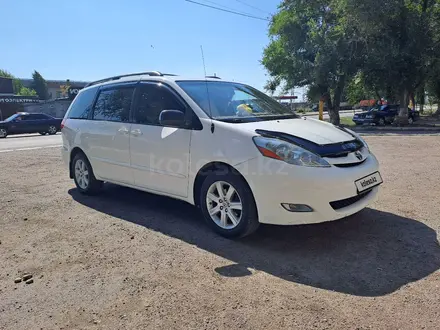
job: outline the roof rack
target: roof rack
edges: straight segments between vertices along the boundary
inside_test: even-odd
[[[87,87],[92,86],[97,84],[106,82],[120,79],[126,77],[143,75],[156,76],[175,76],[177,75],[173,74],[162,73],[158,71],[151,71],[147,72],[143,72],[128,74],[115,76],[99,80],[88,83],[85,87]]]
[[[215,75],[213,76],[205,76],[205,78],[220,79],[221,79],[221,78]]]

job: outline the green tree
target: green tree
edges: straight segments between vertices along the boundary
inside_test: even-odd
[[[17,95],[24,96],[37,96],[37,95],[36,91],[30,88],[22,87],[21,88],[17,94]]]
[[[269,29],[270,43],[265,49],[262,62],[271,76],[271,83],[266,86],[274,88],[278,85],[284,85],[288,88],[299,86],[313,85],[312,90],[317,91],[321,95],[330,95],[327,99],[331,122],[339,125],[339,107],[346,83],[357,71],[363,50],[358,32],[347,18],[345,0],[285,0],[280,4],[278,13],[273,16]]]
[[[46,80],[43,78],[39,72],[35,70],[33,74],[32,73],[33,81],[32,88],[34,89],[41,100],[47,100],[49,97],[48,89]]]
[[[383,94],[383,92],[375,91],[365,84],[365,78],[362,72],[360,70],[347,84],[346,91],[346,95],[349,103],[353,105],[358,104],[362,100],[376,99],[380,99]]]
[[[347,14],[354,27],[361,32],[365,46],[365,52],[361,69],[366,86],[375,91],[384,91],[386,98],[396,100],[401,104],[398,121],[402,123],[407,123],[407,107],[410,96],[414,95],[420,87],[424,85],[435,61],[440,56],[439,47],[435,42],[436,34],[440,32],[436,19],[440,4],[438,0],[366,0],[362,1],[352,0],[346,0]]]

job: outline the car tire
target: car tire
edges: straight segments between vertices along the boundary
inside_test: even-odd
[[[48,129],[47,133],[50,135],[54,135],[56,134],[58,130],[57,130],[56,126],[51,125],[51,126],[48,127]]]
[[[378,121],[378,125],[381,126],[385,126],[386,123],[384,118],[380,118]]]
[[[414,118],[413,117],[409,117],[408,120],[408,124],[411,125],[414,123]]]
[[[47,134],[47,132],[39,132],[39,134],[43,136]]]
[[[90,195],[94,195],[100,192],[103,185],[103,182],[95,178],[92,167],[86,156],[82,153],[78,153],[74,158],[71,165],[74,181],[77,188],[82,194]]]
[[[0,131],[0,138],[6,138],[8,134],[7,130],[5,128],[1,128]]]
[[[259,226],[258,215],[255,201],[251,189],[241,176],[233,173],[229,170],[225,169],[224,173],[215,172],[207,176],[201,187],[200,198],[199,204],[204,218],[207,223],[214,231],[223,236],[229,238],[235,238],[247,236],[256,231]],[[221,193],[218,192],[221,188]]]

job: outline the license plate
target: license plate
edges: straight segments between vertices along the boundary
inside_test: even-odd
[[[383,181],[379,172],[374,172],[376,173],[371,174],[356,181],[355,182],[356,188],[357,186],[358,193],[360,193],[364,191],[372,188],[382,183]]]

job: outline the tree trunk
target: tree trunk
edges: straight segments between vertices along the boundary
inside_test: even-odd
[[[439,116],[440,116],[440,101],[437,106],[437,109],[434,115]]]
[[[417,100],[420,105],[420,113],[422,113],[424,112],[425,96],[425,87],[422,85],[423,86],[419,87],[417,95]]]
[[[410,100],[412,104],[412,108],[413,107],[411,110],[415,111],[416,104],[415,101],[414,93],[410,93]]]
[[[376,105],[377,104],[381,101],[381,96],[378,90],[376,89],[375,90],[376,95],[377,99]]]
[[[343,75],[339,77],[339,80],[334,92],[333,105],[333,107],[329,108],[330,122],[335,125],[340,125],[340,118],[339,114],[341,98],[345,85],[345,76]]]
[[[398,125],[408,125],[408,93],[406,89],[404,89],[400,94],[400,108],[398,116],[397,115],[394,122]]]

